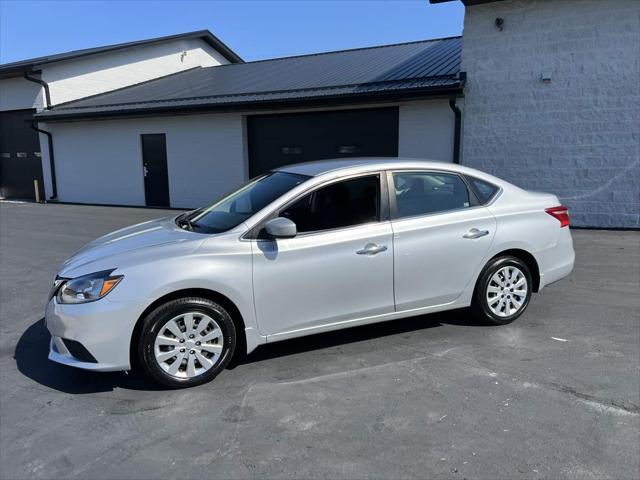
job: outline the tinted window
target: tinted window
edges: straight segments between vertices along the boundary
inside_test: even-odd
[[[380,205],[379,176],[367,176],[334,183],[318,189],[302,198],[282,211],[279,215],[290,219],[296,224],[299,232],[310,232],[344,227],[378,221]]]
[[[498,187],[492,184],[476,178],[472,177],[467,177],[469,181],[472,185],[481,204],[485,204],[495,195],[498,190]]]
[[[209,233],[218,233],[231,229],[249,218],[282,195],[308,179],[310,177],[283,172],[272,172],[267,174],[254,178],[233,192],[224,196],[212,205],[197,210],[186,217],[198,231],[203,231]]]
[[[398,218],[427,214],[469,207],[470,203],[468,190],[463,180],[458,175],[429,172],[399,172],[393,174]]]

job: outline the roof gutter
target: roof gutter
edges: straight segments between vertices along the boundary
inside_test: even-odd
[[[46,109],[51,109],[52,107],[49,85],[44,80],[35,77],[31,77],[30,74],[42,73],[39,71],[35,71],[29,72],[25,71],[23,74],[24,79],[41,85],[44,89],[45,95]]]
[[[51,200],[57,199],[57,186],[55,166],[54,153],[53,144],[53,140],[51,132],[38,128],[36,120],[31,123],[31,128],[37,132],[46,135],[48,139],[48,149],[50,169],[51,180],[52,188],[52,195],[48,198]]]
[[[151,115],[186,115],[203,113],[250,112],[265,110],[329,107],[367,103],[392,102],[403,100],[415,100],[427,97],[432,98],[444,98],[459,97],[463,94],[459,85],[452,85],[447,87],[418,89],[399,91],[386,91],[367,94],[345,94],[299,99],[284,99],[260,101],[231,102],[222,104],[203,104],[155,107],[144,107],[107,111],[77,110],[73,112],[67,112],[63,109],[56,109],[35,115],[37,120],[49,122],[68,122],[84,120],[99,120],[117,117],[126,117],[133,118]]]

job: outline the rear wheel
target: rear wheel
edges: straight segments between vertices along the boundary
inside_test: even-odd
[[[146,374],[163,385],[175,388],[194,386],[210,381],[223,370],[233,355],[236,342],[235,326],[228,312],[219,304],[204,298],[191,297],[170,301],[155,309],[144,319],[138,349],[140,363]]]
[[[492,259],[484,269],[477,282],[471,309],[475,316],[480,320],[488,324],[501,325],[510,323],[519,317],[526,309],[530,301],[533,284],[531,274],[526,264],[516,257],[505,256]]]

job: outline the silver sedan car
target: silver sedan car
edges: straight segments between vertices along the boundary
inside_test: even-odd
[[[259,345],[306,335],[464,307],[487,324],[507,324],[522,315],[534,293],[569,274],[574,266],[574,254],[567,210],[554,195],[526,191],[490,175],[455,164],[407,159],[340,159],[286,166],[253,179],[209,206],[174,217],[147,222],[108,234],[88,244],[63,264],[51,290],[46,311],[46,325],[52,336],[49,359],[63,364],[96,371],[128,370],[137,365],[155,380],[169,387],[191,386],[211,380],[227,365],[236,350],[249,353]]]

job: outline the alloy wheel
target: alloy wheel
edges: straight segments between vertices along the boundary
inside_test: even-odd
[[[201,312],[191,311],[175,317],[166,322],[159,330],[154,343],[154,353],[157,363],[167,374],[182,379],[200,376],[212,368],[219,361],[224,345],[224,336],[219,324],[210,316]]]
[[[492,313],[500,317],[509,317],[517,313],[523,306],[526,300],[528,288],[527,280],[525,274],[516,266],[509,265],[501,268],[494,273],[489,281],[486,294],[486,299],[488,306]]]

